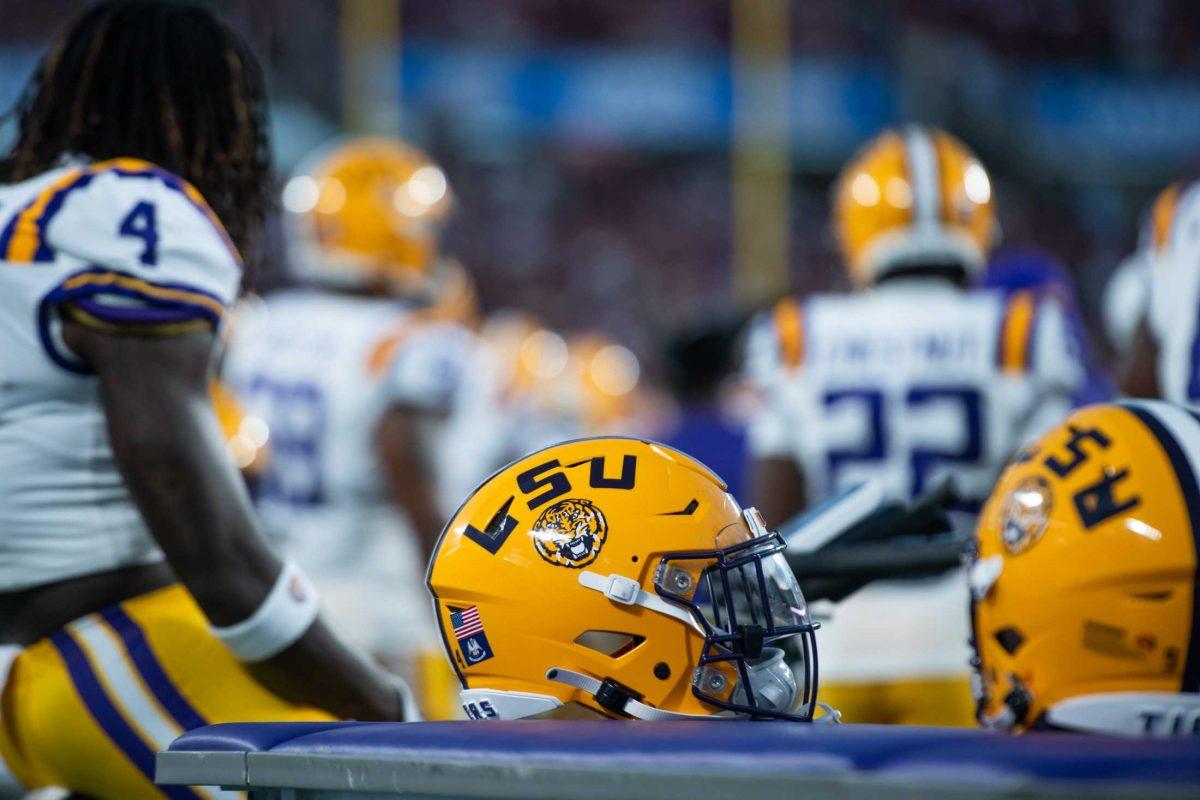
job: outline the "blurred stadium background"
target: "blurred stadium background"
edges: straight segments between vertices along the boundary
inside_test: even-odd
[[[1094,330],[1104,279],[1133,244],[1139,211],[1159,187],[1195,166],[1200,115],[1200,10],[1189,0],[830,0],[730,2],[723,0],[403,0],[227,0],[213,3],[250,37],[268,64],[280,174],[304,153],[339,132],[402,132],[443,163],[461,200],[447,247],[475,272],[484,308],[528,307],[562,330],[596,326],[629,344],[654,376],[663,374],[661,341],[678,326],[740,314],[784,289],[824,289],[840,281],[827,228],[827,185],[845,157],[884,125],[911,119],[944,126],[974,146],[995,177],[1006,251],[1034,246],[1064,262],[1075,277],[1086,317]],[[50,39],[83,4],[82,0],[3,0],[0,36],[0,102],[7,108]],[[283,280],[276,257],[257,276],[261,287]]]

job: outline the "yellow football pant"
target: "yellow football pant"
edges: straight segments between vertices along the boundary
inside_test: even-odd
[[[872,683],[821,682],[819,688],[819,700],[841,711],[843,722],[860,723],[968,727],[977,726],[969,678],[945,678]]]
[[[174,800],[243,795],[210,790],[153,785],[154,755],[184,731],[207,724],[223,722],[330,720],[331,716],[315,708],[292,705],[264,689],[211,633],[199,608],[183,587],[176,585],[143,595],[70,623],[65,628],[25,649],[14,662],[0,702],[0,756],[27,787],[58,786],[102,800],[133,800],[168,797]]]

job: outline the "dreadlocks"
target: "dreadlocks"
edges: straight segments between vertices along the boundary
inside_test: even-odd
[[[123,156],[145,159],[186,179],[201,192],[245,255],[252,256],[255,237],[272,202],[265,95],[259,63],[240,36],[204,8],[190,4],[155,0],[106,0],[87,9],[47,53],[10,114],[16,118],[18,138],[0,167],[0,179],[10,182],[25,180],[58,166],[65,156],[83,156],[98,160]]]

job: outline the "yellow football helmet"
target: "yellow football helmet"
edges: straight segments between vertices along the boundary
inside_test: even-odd
[[[339,285],[362,286],[382,281],[404,292],[424,282],[437,266],[440,229],[452,206],[452,195],[444,172],[422,152],[397,140],[382,138],[352,139],[322,151],[302,165],[285,185],[282,200],[293,244],[292,263],[302,278]]]
[[[1160,401],[1086,407],[1019,455],[1002,476],[980,519],[971,578],[979,719],[986,726],[1017,730],[1047,727],[1133,735],[1200,734],[1200,615],[1196,614],[1197,545],[1200,535],[1200,421],[1188,410]]]
[[[861,149],[843,169],[834,186],[833,219],[836,236],[851,280],[857,286],[870,285],[888,273],[911,266],[958,265],[972,275],[981,271],[998,234],[989,175],[973,153],[958,139],[941,130],[912,126],[883,132]]]
[[[730,715],[798,720],[811,720],[818,686],[814,629],[797,582],[782,556],[783,538],[767,530],[754,509],[741,510],[719,478],[697,461],[668,447],[638,439],[596,438],[559,444],[517,460],[486,481],[469,497],[444,530],[431,560],[428,580],[447,653],[461,681],[464,708],[470,718],[518,718],[544,714],[574,703],[608,717],[652,720]]]

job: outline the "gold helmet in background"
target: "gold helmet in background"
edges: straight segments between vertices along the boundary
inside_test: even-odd
[[[977,553],[971,572],[979,718],[983,725],[1011,730],[1050,727],[1126,735],[1155,736],[1200,733],[1200,617],[1197,613],[1197,544],[1200,540],[1200,421],[1185,408],[1161,402],[1130,402],[1085,408],[1021,453],[1003,474],[981,515],[977,535]]]
[[[971,276],[981,271],[998,234],[989,175],[974,154],[958,139],[941,130],[910,126],[900,130],[886,130],[861,149],[844,168],[835,183],[833,203],[834,228],[846,268],[855,286],[868,286],[889,273],[911,266],[959,265]]]
[[[293,248],[292,263],[299,277],[340,286],[386,285],[404,294],[425,287],[437,267],[440,230],[454,202],[445,173],[423,152],[392,138],[357,138],[323,150],[300,167],[285,186],[282,199]]]

